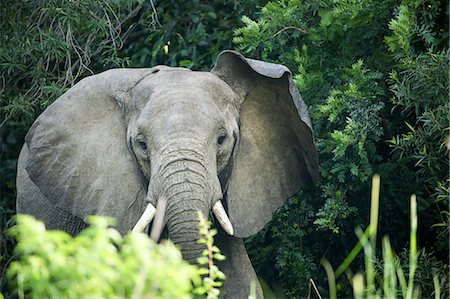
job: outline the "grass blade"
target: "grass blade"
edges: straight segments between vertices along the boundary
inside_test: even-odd
[[[334,271],[331,265],[327,260],[323,259],[321,263],[322,265],[325,269],[327,275],[329,287],[329,293],[330,299],[337,299],[336,282]]]
[[[396,297],[397,283],[397,279],[395,269],[395,262],[393,252],[390,243],[389,239],[386,235],[383,239],[383,259],[384,263],[383,278],[383,289],[385,298],[390,299],[395,299]]]
[[[371,199],[370,222],[370,239],[372,247],[373,252],[377,251],[376,250],[376,242],[378,223],[379,206],[380,184],[380,176],[377,174],[373,176],[372,181]]]
[[[409,278],[408,283],[407,294],[406,299],[413,299],[414,289],[414,277],[417,266],[417,221],[418,223],[417,216],[417,208],[416,195],[412,195],[410,202],[410,216],[411,220],[410,237],[410,246],[409,269]]]
[[[433,273],[433,282],[435,293],[435,299],[440,299],[441,295],[440,297],[440,287],[439,278],[435,272],[434,270]]]
[[[353,281],[353,286],[354,298],[357,299],[363,299],[364,297],[364,278],[362,274],[359,273],[354,276],[353,275],[352,283]]]

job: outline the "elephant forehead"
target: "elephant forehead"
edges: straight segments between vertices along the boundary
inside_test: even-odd
[[[146,127],[157,122],[169,124],[172,127],[177,124],[186,124],[194,121],[199,124],[204,122],[207,125],[220,122],[225,117],[237,117],[237,109],[235,106],[237,96],[231,88],[227,84],[214,74],[207,72],[196,72],[183,69],[176,69],[165,67],[160,70],[147,76],[134,87],[130,92],[130,97],[125,109],[128,118],[138,120],[139,126]]]
[[[162,97],[166,98],[173,97],[180,99],[190,97],[191,100],[204,101],[213,99],[218,106],[230,101],[235,95],[232,89],[222,80],[214,74],[207,72],[201,72],[189,71],[177,69],[165,68],[154,74],[147,77],[137,86],[133,93],[141,99],[144,98],[157,99]]]
[[[197,72],[173,70],[162,70],[153,76],[149,76],[139,87],[134,94],[135,101],[141,103],[140,110],[145,112],[148,116],[154,116],[163,112],[184,114],[195,113],[197,117],[203,115],[217,115],[226,109],[231,100],[235,95],[229,86],[213,74],[206,72]]]
[[[226,85],[223,81],[213,74],[209,72],[197,71],[189,71],[174,69],[164,69],[154,74],[154,76],[146,78],[146,81],[150,81],[155,83],[156,85],[175,84],[180,84],[187,83],[192,86],[202,87],[213,86],[217,87],[223,84]]]
[[[140,115],[138,125],[145,126],[151,124],[152,127],[158,128],[164,131],[171,131],[171,129],[180,130],[197,129],[201,128],[204,130],[209,127],[213,128],[223,120],[223,116],[218,106],[210,99],[200,91],[195,92],[187,91],[179,95],[179,92],[171,92],[163,93],[158,96],[157,95],[149,101]]]

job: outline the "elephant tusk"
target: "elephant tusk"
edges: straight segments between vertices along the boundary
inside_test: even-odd
[[[156,208],[150,203],[149,203],[146,208],[144,212],[134,227],[132,231],[133,233],[136,232],[141,232],[149,225],[156,213]]]
[[[214,205],[212,209],[213,212],[215,216],[223,228],[228,234],[232,236],[234,232],[233,227],[229,218],[223,206],[221,201],[219,200]]]
[[[165,226],[164,221],[167,201],[164,196],[158,199],[157,207],[157,211],[150,235],[150,237],[153,241],[158,242],[164,227]]]

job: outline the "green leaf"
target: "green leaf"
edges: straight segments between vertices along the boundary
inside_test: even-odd
[[[320,10],[319,11],[319,15],[321,19],[320,23],[321,27],[327,27],[330,25],[331,25],[333,17],[332,16],[332,12],[327,10],[322,10],[324,9]]]

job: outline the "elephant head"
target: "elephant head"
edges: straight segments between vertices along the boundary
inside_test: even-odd
[[[271,218],[274,211],[306,182],[317,177],[317,156],[307,109],[291,79],[291,73],[284,66],[247,59],[235,52],[227,51],[221,54],[212,72],[194,72],[186,69],[161,66],[145,69],[114,69],[83,79],[48,108],[33,125],[26,138],[29,154],[26,169],[31,179],[47,199],[60,208],[83,219],[92,214],[114,216],[119,230],[124,234],[138,223],[136,229],[144,229],[155,213],[163,215],[166,221],[170,239],[180,246],[184,257],[191,262],[200,255],[201,249],[197,243],[197,210],[206,215],[212,210],[225,231],[237,237],[247,237],[259,231]]]

